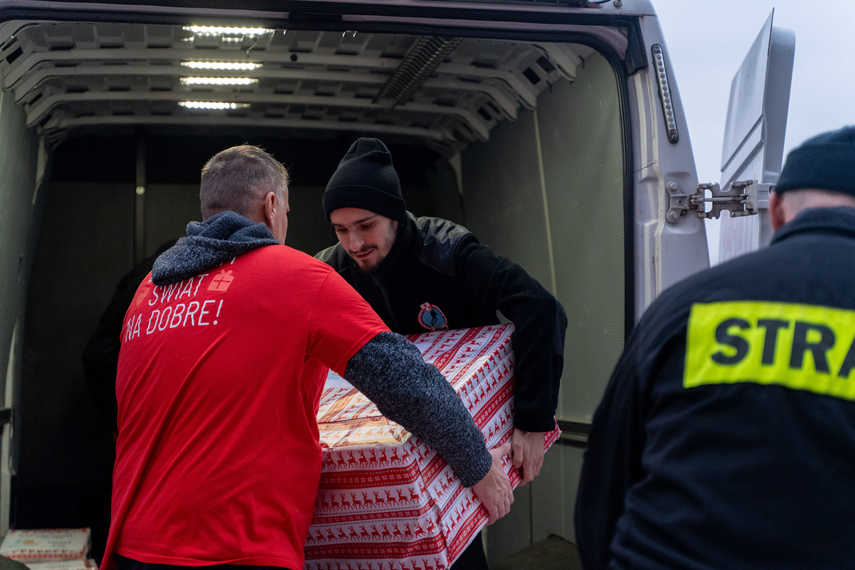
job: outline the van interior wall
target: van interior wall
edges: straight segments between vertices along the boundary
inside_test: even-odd
[[[0,373],[3,379],[3,389],[0,393],[5,408],[14,406],[5,396],[12,391],[6,383],[14,383],[20,373],[22,357],[21,349],[28,276],[33,256],[32,233],[37,226],[41,202],[40,196],[37,192],[42,161],[39,154],[39,143],[34,133],[26,128],[24,115],[7,92],[0,90],[0,190],[0,280]],[[4,485],[0,487],[0,504],[4,510],[0,514],[0,534],[4,534],[8,527],[9,490]],[[8,441],[9,427],[4,427],[2,442],[5,452],[9,454]],[[8,463],[0,466],[4,474],[8,472]],[[20,418],[16,415],[13,419],[16,423]],[[17,399],[17,394],[12,394],[12,400]]]
[[[625,244],[623,139],[615,71],[602,55],[595,53],[584,61],[573,83],[560,83],[540,96],[537,109],[523,114],[517,121],[500,125],[491,134],[490,141],[473,145],[462,154],[463,199],[468,226],[497,253],[516,261],[560,299],[569,317],[558,419],[588,423],[624,343]],[[487,529],[489,559],[498,560],[555,534],[574,541],[573,512],[582,453],[579,448],[558,444],[546,455],[543,473],[532,485],[517,490],[511,514]],[[579,397],[589,392],[596,393],[596,397]]]
[[[123,275],[131,270],[137,259],[152,255],[165,241],[183,236],[187,222],[201,219],[198,194],[200,169],[217,151],[246,142],[264,147],[290,169],[291,181],[288,245],[310,254],[335,243],[335,235],[324,216],[320,200],[324,186],[354,137],[320,141],[257,137],[108,136],[95,134],[66,140],[54,151],[52,176],[44,192],[46,201],[42,231],[37,235],[32,275],[29,283],[23,351],[20,463],[15,483],[12,526],[17,528],[92,527],[94,557],[101,559],[109,518],[113,443],[111,431],[86,384],[81,359],[83,349]],[[33,147],[16,143],[3,146],[19,154],[1,153],[9,163],[0,192],[13,191],[9,197],[3,196],[3,217],[9,211],[10,221],[1,225],[3,254],[3,293],[14,302],[2,304],[2,339],[7,348],[16,316],[23,313],[24,291],[17,281],[19,252],[25,247],[34,175],[25,169],[36,163]],[[447,182],[454,179],[447,174],[434,173],[437,154],[390,145],[405,191],[408,206],[420,215],[434,214],[428,177]],[[145,167],[144,195],[137,196],[137,162],[140,143]],[[16,141],[32,140],[23,126],[18,130],[5,128],[9,118],[4,114],[3,135],[12,133]],[[143,252],[134,253],[138,231],[142,233]],[[138,208],[142,208],[143,228],[134,228]],[[446,193],[457,195],[456,187]]]
[[[264,147],[291,170],[291,188],[288,245],[312,254],[336,241],[320,207],[323,187],[355,136],[349,135],[319,140],[282,135],[138,134],[109,135],[97,132],[67,140],[54,151],[52,176],[46,192],[43,229],[38,236],[28,294],[24,341],[19,468],[15,483],[14,527],[93,527],[93,556],[100,558],[107,530],[113,447],[110,430],[102,420],[84,381],[80,354],[122,276],[132,268],[137,258],[153,253],[164,240],[183,235],[187,221],[198,220],[198,175],[204,162],[219,150],[246,142]],[[579,67],[575,82],[554,85],[542,94],[536,111],[523,111],[516,122],[499,124],[488,141],[477,143],[449,161],[426,149],[389,143],[409,208],[416,215],[438,215],[466,225],[498,253],[518,262],[561,299],[569,318],[559,419],[586,422],[596,403],[586,392],[601,393],[624,340],[624,159],[615,72],[603,56],[594,53]],[[581,450],[559,443],[547,455],[543,474],[534,484],[517,491],[513,514],[488,529],[488,556],[494,561],[554,534],[573,540],[572,517]],[[142,143],[146,190],[141,200],[136,193],[138,149]],[[143,209],[143,228],[134,228],[140,204]],[[144,246],[140,253],[133,250],[141,232]],[[23,156],[18,164],[35,164],[31,156]],[[0,333],[8,334],[6,312]],[[4,277],[9,262],[4,254]]]

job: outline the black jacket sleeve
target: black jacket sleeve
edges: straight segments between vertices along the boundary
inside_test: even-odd
[[[455,257],[455,271],[462,279],[463,286],[471,297],[500,312],[514,324],[515,330],[511,338],[515,361],[515,427],[526,431],[539,432],[551,431],[554,427],[554,420],[563,365],[563,353],[567,319],[565,312],[559,301],[519,265],[496,255],[487,247],[478,243],[474,238],[459,244]]]
[[[176,240],[172,240],[161,245],[155,254],[145,259],[135,266],[120,280],[112,297],[100,318],[97,328],[89,338],[82,354],[82,362],[87,386],[98,413],[111,430],[117,430],[117,404],[115,386],[119,354],[121,344],[120,339],[124,317],[140,284],[150,271],[157,256],[174,244]]]
[[[82,355],[84,373],[88,388],[97,410],[102,419],[113,430],[117,430],[117,406],[115,386],[120,346],[120,338],[124,317],[139,285],[151,269],[152,258],[147,266],[139,266],[123,277],[109,303],[99,320],[98,327],[88,340]]]

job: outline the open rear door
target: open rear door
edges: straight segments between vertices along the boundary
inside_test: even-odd
[[[734,77],[732,83],[723,144],[721,189],[728,188],[733,182],[752,181],[757,183],[758,194],[755,206],[760,215],[735,218],[723,216],[721,222],[719,260],[723,261],[754,250],[769,243],[772,231],[767,208],[768,186],[776,183],[781,170],[795,47],[795,34],[790,30],[773,27],[773,10]]]

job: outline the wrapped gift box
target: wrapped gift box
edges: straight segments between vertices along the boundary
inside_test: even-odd
[[[26,565],[29,570],[98,570],[99,566],[94,559],[79,558],[81,559],[58,560],[47,562],[29,562]]]
[[[310,570],[440,570],[449,566],[488,522],[488,514],[470,488],[463,488],[453,470],[429,446],[397,424],[385,418],[365,396],[332,372],[322,395],[318,416],[323,456],[323,467],[314,518],[306,540],[306,568]],[[435,364],[455,389],[479,426],[490,449],[510,439],[513,428],[513,358],[510,339],[512,324],[411,335],[409,339],[417,345],[426,361]],[[508,456],[502,462],[514,488],[521,481]],[[547,449],[556,441],[560,433],[557,427],[544,438]]]
[[[0,555],[13,559],[26,564],[61,560],[80,559],[85,560],[88,554],[91,542],[91,532],[89,528],[73,528],[69,529],[10,529],[0,545]]]

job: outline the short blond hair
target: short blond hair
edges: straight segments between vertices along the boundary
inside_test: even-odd
[[[256,208],[269,192],[274,192],[280,205],[287,203],[289,176],[287,169],[262,148],[252,145],[240,145],[220,151],[206,163],[201,172],[200,197],[202,217],[206,219],[218,213],[230,210],[251,219]]]

